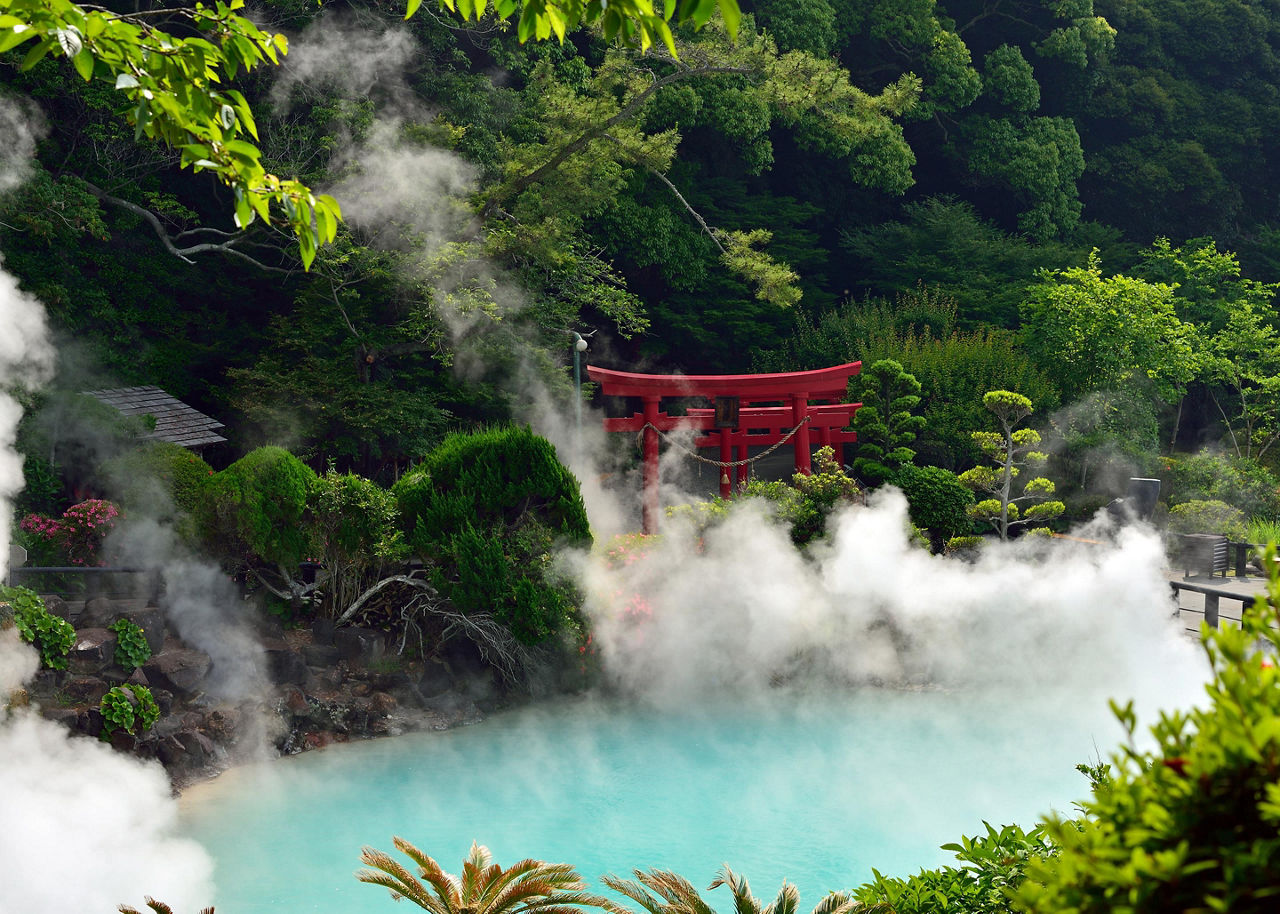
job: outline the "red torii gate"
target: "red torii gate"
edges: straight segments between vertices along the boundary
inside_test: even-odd
[[[656,533],[659,506],[658,487],[658,433],[679,429],[692,429],[703,433],[693,441],[696,447],[719,447],[722,473],[720,490],[723,497],[731,494],[728,466],[736,464],[739,484],[746,483],[749,445],[775,445],[793,437],[796,471],[810,474],[812,438],[821,446],[857,441],[855,432],[844,430],[861,404],[842,403],[850,377],[860,372],[861,362],[853,362],[820,370],[748,375],[649,375],[587,366],[588,377],[600,384],[603,395],[641,398],[644,410],[627,417],[604,419],[605,431],[643,432],[643,491],[642,532]],[[659,410],[662,398],[704,397],[715,401],[716,408],[689,408],[685,416],[671,416]]]

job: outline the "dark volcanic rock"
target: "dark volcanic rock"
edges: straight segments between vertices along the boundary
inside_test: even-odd
[[[79,629],[76,634],[76,639],[68,655],[71,672],[96,673],[103,666],[112,662],[117,641],[117,635],[104,628],[92,627]]]
[[[334,635],[334,644],[339,649],[341,658],[357,664],[366,664],[381,659],[385,652],[385,643],[382,633],[371,629],[353,627],[338,629]]]
[[[163,650],[166,631],[166,623],[164,614],[160,609],[153,607],[131,609],[126,612],[122,613],[122,617],[140,627],[153,655],[159,653]]]
[[[439,661],[434,659],[426,662],[422,676],[417,686],[423,696],[429,698],[443,694],[453,688],[453,679],[445,665]]]
[[[191,649],[171,648],[153,656],[144,664],[143,669],[149,681],[160,687],[176,693],[190,693],[197,688],[209,671],[211,661],[207,654]]]
[[[85,705],[98,705],[110,687],[107,682],[100,678],[89,676],[74,676],[64,685],[63,690],[69,699],[76,704]]]
[[[268,645],[265,650],[268,666],[272,680],[278,684],[288,684],[301,685],[306,681],[310,673],[307,663],[302,654],[289,648],[281,642]]]

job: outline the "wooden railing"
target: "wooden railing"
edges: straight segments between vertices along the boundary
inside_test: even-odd
[[[149,575],[146,587],[137,589],[138,597],[147,597],[153,604],[159,596],[162,584],[159,570],[124,566],[109,567],[103,566],[16,566],[9,569],[9,585],[15,586],[20,584],[46,594],[56,594],[65,598],[90,599],[104,594],[104,580],[110,575]],[[69,587],[64,576],[83,581],[83,587]]]

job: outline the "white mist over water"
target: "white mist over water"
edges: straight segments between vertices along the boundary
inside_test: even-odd
[[[167,776],[157,763],[142,764],[87,738],[71,738],[65,729],[22,707],[6,712],[8,695],[35,674],[39,657],[10,630],[0,632],[0,914],[39,911],[62,914],[115,910],[122,901],[139,905],[148,893],[167,901],[179,911],[196,910],[212,895],[212,860],[198,844],[177,834],[177,805],[171,795]],[[22,458],[13,448],[22,406],[8,393],[15,389],[33,390],[51,378],[55,362],[42,305],[20,289],[0,261],[0,580],[7,574],[12,501],[23,485]],[[28,168],[34,135],[28,109],[0,98],[0,133],[18,141],[0,146],[0,194],[17,186]]]

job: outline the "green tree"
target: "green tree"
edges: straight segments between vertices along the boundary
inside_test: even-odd
[[[858,447],[853,466],[854,474],[867,485],[877,486],[893,475],[897,469],[914,461],[915,451],[910,447],[925,424],[924,418],[913,413],[921,402],[921,384],[900,363],[889,359],[881,359],[860,371],[857,382],[858,396],[862,404],[854,416],[853,426],[858,435]]]
[[[1224,327],[1207,340],[1207,369],[1210,396],[1222,420],[1226,433],[1225,437],[1237,457],[1262,459],[1280,437],[1280,335],[1268,317],[1270,307],[1265,312],[1246,303],[1238,303],[1231,311]]]
[[[1020,484],[1021,495],[1015,495],[1014,482],[1026,466],[1044,462],[1048,456],[1035,450],[1042,438],[1034,429],[1016,427],[1034,411],[1032,401],[1023,395],[1008,391],[991,391],[983,396],[983,404],[996,418],[1000,432],[974,431],[973,438],[994,465],[976,467],[960,474],[959,481],[975,491],[995,496],[979,501],[970,508],[971,516],[992,526],[1003,540],[1007,540],[1010,528],[1022,525],[1044,523],[1060,515],[1066,508],[1061,501],[1048,500],[1055,492],[1055,483],[1044,477],[1034,477]],[[1023,502],[1029,502],[1025,507],[1018,507]]]
[[[460,877],[447,872],[432,858],[403,838],[395,837],[392,843],[418,867],[417,876],[390,855],[371,847],[363,848],[360,860],[368,868],[357,871],[356,878],[362,882],[387,888],[396,900],[407,899],[432,914],[534,914],[544,911],[548,914],[567,914],[586,908],[601,908],[614,914],[624,914],[624,910],[607,899],[587,892],[585,883],[571,866],[527,859],[506,868],[494,863],[488,848],[473,843]]]
[[[1040,281],[1029,289],[1023,308],[1025,345],[1055,381],[1064,398],[1071,400],[1093,390],[1151,383],[1156,393],[1170,403],[1177,400],[1198,369],[1193,327],[1177,317],[1174,286],[1150,282],[1119,274],[1104,279],[1096,249],[1085,267],[1041,273]]]

